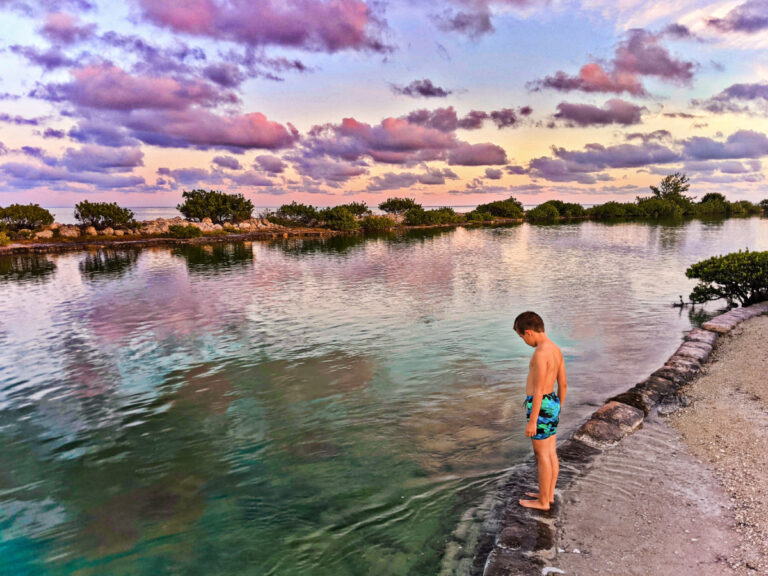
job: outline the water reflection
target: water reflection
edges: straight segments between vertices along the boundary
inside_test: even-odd
[[[0,460],[0,553],[15,572],[35,575],[277,574],[419,576],[438,573],[446,535],[491,479],[529,453],[521,404],[530,349],[512,332],[511,321],[523,308],[539,310],[569,364],[569,406],[562,417],[561,433],[566,436],[594,406],[648,374],[677,347],[682,332],[698,321],[701,310],[675,309],[670,306],[694,284],[683,273],[691,262],[741,248],[768,249],[768,220],[752,219],[717,223],[577,223],[555,226],[466,227],[307,241],[228,244],[22,257],[7,267],[0,298]],[[43,276],[23,275],[42,266]]]
[[[203,245],[192,245],[186,244],[178,246],[172,249],[172,255],[184,259],[190,272],[207,274],[218,273],[248,266],[253,262],[252,242],[227,244],[221,243]]]
[[[84,276],[90,280],[94,280],[98,277],[106,278],[113,277],[118,277],[130,271],[135,265],[138,259],[140,252],[139,250],[132,250],[103,248],[96,251],[88,252],[82,262],[80,262],[79,267]]]
[[[18,255],[0,256],[0,282],[36,281],[40,281],[44,280],[52,274],[56,269],[56,265],[47,255],[33,254],[27,254],[23,255]]]

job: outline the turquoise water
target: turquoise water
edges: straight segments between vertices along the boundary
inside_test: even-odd
[[[0,551],[0,572],[24,575],[300,574],[315,575],[430,575],[438,571],[445,543],[463,511],[478,501],[504,471],[529,455],[521,404],[530,349],[512,331],[512,319],[521,311],[532,308],[543,315],[549,334],[566,355],[570,383],[559,436],[566,435],[605,398],[634,384],[668,358],[691,323],[688,312],[669,306],[695,284],[683,274],[689,263],[742,248],[768,251],[768,220],[754,218],[664,225],[639,223],[465,228],[377,237],[73,253],[0,258]]]

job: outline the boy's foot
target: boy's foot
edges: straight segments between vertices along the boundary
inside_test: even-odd
[[[524,494],[527,496],[538,500],[540,498],[540,494],[539,493],[527,492]],[[550,505],[553,505],[555,502],[553,498],[550,502]]]
[[[549,503],[543,503],[538,500],[526,500],[520,499],[519,502],[521,506],[528,508],[532,508],[546,511],[550,509]]]

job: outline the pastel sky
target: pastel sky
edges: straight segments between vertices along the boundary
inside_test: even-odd
[[[117,202],[127,206],[173,206],[183,190],[202,187],[243,193],[258,206],[275,206],[294,200],[323,206],[361,199],[373,206],[390,196],[410,196],[427,205],[472,205],[513,195],[528,205],[553,198],[588,203],[634,199],[664,175],[682,170],[691,177],[693,194],[721,191],[732,200],[766,198],[763,159],[768,153],[768,0],[702,2],[694,0],[443,0],[184,0],[0,0],[0,204],[36,202],[46,206],[69,206],[82,199]]]

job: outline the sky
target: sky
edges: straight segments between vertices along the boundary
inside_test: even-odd
[[[174,206],[184,190],[202,188],[245,194],[257,206],[277,206],[294,200],[320,206],[363,200],[373,207],[390,196],[408,196],[426,205],[472,205],[514,196],[527,205],[555,198],[575,202],[632,201],[667,174],[682,171],[691,178],[691,195],[721,192],[731,200],[766,199],[764,158],[768,153],[768,0],[700,2],[696,0],[446,0],[438,3],[421,0],[111,0],[0,0],[0,205],[35,202],[45,206],[70,206],[81,200],[117,202],[125,206]]]

